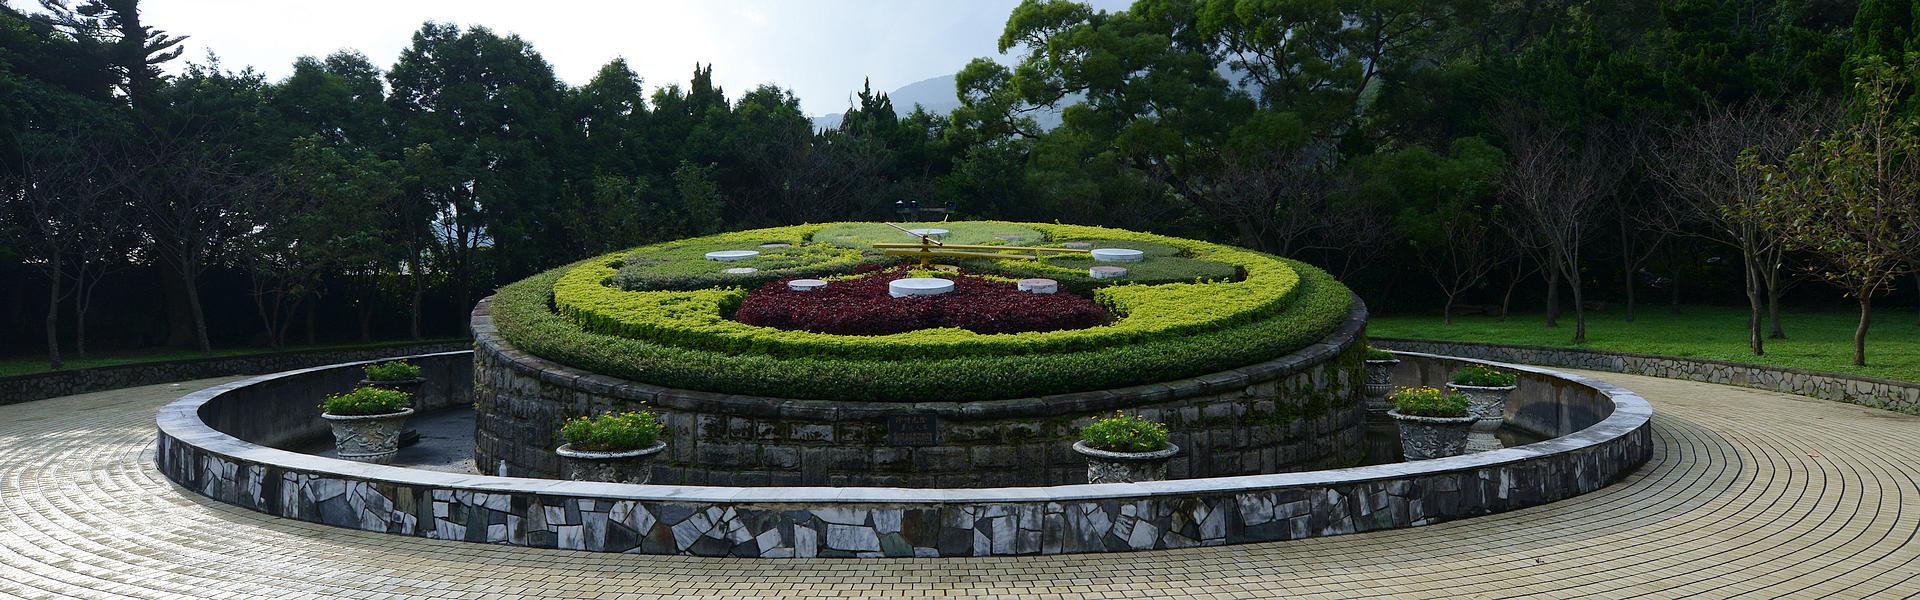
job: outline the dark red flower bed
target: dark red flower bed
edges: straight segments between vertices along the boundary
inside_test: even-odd
[[[941,295],[898,298],[889,297],[888,282],[907,277],[906,268],[895,267],[858,279],[834,282],[822,289],[809,292],[789,291],[787,279],[771,282],[749,293],[735,312],[733,319],[751,325],[841,335],[883,335],[930,328],[959,328],[983,334],[1046,331],[1086,328],[1111,323],[1113,315],[1089,299],[1066,293],[1043,295],[1019,292],[1013,283],[988,280],[962,274],[942,275],[955,283],[954,291]]]

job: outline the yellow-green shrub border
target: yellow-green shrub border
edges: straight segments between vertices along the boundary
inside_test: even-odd
[[[566,270],[552,286],[553,302],[560,314],[588,331],[634,339],[666,346],[728,354],[884,360],[1067,353],[1080,352],[1215,331],[1269,317],[1285,308],[1298,290],[1300,275],[1284,261],[1258,252],[1200,241],[1100,227],[1031,223],[1001,223],[1038,229],[1054,240],[1129,240],[1167,244],[1198,258],[1237,266],[1245,275],[1240,281],[1143,285],[1118,285],[1096,289],[1095,300],[1122,317],[1112,325],[1087,329],[1011,334],[980,334],[958,329],[930,329],[883,336],[844,336],[750,326],[724,316],[744,298],[747,289],[723,288],[688,291],[626,291],[607,286],[623,255],[649,248],[692,241],[683,240],[607,255]],[[814,224],[726,233],[697,240],[755,242],[771,239],[806,240],[812,233],[836,224]]]
[[[743,356],[663,346],[632,339],[587,332],[551,310],[553,284],[567,271],[584,263],[558,268],[503,287],[491,300],[491,320],[500,337],[521,351],[568,366],[623,379],[679,389],[773,397],[859,401],[965,401],[1015,398],[1110,389],[1170,381],[1223,371],[1275,359],[1328,339],[1350,315],[1352,293],[1324,271],[1301,263],[1286,261],[1300,275],[1298,298],[1272,317],[1212,332],[1086,352],[1024,356],[990,356],[902,361]]]

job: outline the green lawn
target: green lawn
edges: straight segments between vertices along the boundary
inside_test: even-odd
[[[63,356],[63,370],[70,370],[108,366],[202,358],[202,354],[191,349],[161,348],[132,351],[96,353],[84,359],[70,354]],[[43,354],[0,358],[0,377],[48,372],[48,361]],[[283,352],[374,348],[455,341],[462,338],[442,338],[418,341],[393,341],[358,344],[289,345]],[[257,347],[217,348],[211,353],[214,358],[276,353],[269,349]]]
[[[1669,313],[1666,306],[1643,307],[1635,322],[1627,322],[1621,309],[1589,313],[1588,342],[1577,346],[1570,342],[1574,326],[1571,314],[1564,316],[1558,328],[1545,328],[1540,314],[1512,315],[1504,322],[1489,316],[1457,317],[1450,327],[1437,315],[1405,315],[1372,318],[1369,325],[1370,337],[1479,342],[1588,349],[1710,359],[1855,374],[1920,382],[1920,328],[1911,307],[1877,309],[1867,345],[1867,367],[1851,367],[1853,329],[1857,322],[1857,313],[1839,308],[1824,311],[1794,310],[1783,315],[1783,326],[1790,340],[1768,340],[1766,357],[1755,357],[1747,350],[1746,310],[1735,307],[1683,306],[1679,315]]]

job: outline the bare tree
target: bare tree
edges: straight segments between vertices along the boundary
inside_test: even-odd
[[[239,210],[242,200],[263,189],[268,180],[263,174],[248,171],[235,160],[229,148],[200,142],[201,136],[183,132],[155,134],[142,142],[124,145],[125,167],[130,173],[125,191],[140,214],[156,255],[184,286],[194,325],[198,349],[204,354],[211,354],[205,314],[199,292],[199,281],[231,239],[249,229]]]
[[[1500,250],[1494,232],[1494,218],[1481,214],[1472,207],[1461,206],[1432,215],[1438,221],[1429,225],[1436,237],[1435,243],[1422,244],[1416,241],[1414,254],[1423,268],[1441,289],[1444,298],[1443,323],[1451,326],[1454,305],[1461,294],[1481,284],[1488,275],[1511,255]]]
[[[1661,210],[1642,214],[1641,225],[1680,235],[1699,237],[1738,251],[1744,264],[1745,289],[1750,311],[1748,327],[1750,350],[1756,356],[1765,354],[1765,337],[1785,339],[1778,306],[1787,286],[1783,280],[1786,246],[1779,235],[1765,226],[1761,211],[1755,210],[1763,200],[1761,174],[1739,166],[1741,153],[1751,151],[1759,162],[1778,162],[1804,140],[1832,122],[1836,112],[1828,105],[1808,98],[1783,104],[1757,100],[1712,110],[1689,123],[1666,128],[1664,146],[1646,158],[1647,171],[1673,191],[1675,201],[1657,205]],[[1763,338],[1763,311],[1772,328]]]
[[[7,209],[1,216],[7,225],[1,229],[12,244],[29,252],[28,262],[41,272],[49,281],[47,310],[44,323],[48,357],[52,369],[63,368],[58,332],[60,305],[68,296],[75,296],[84,336],[84,311],[101,267],[105,248],[117,235],[121,211],[112,203],[119,186],[98,139],[83,134],[23,135],[18,169],[6,187],[10,192]],[[72,289],[65,286],[67,278],[74,278],[78,284]],[[84,354],[84,339],[76,350]]]
[[[1583,248],[1595,229],[1595,218],[1604,200],[1614,192],[1621,175],[1621,152],[1615,134],[1594,127],[1577,138],[1522,111],[1508,111],[1499,126],[1510,144],[1510,165],[1503,194],[1520,230],[1532,236],[1545,255],[1550,274],[1555,272],[1571,286],[1575,316],[1574,343],[1583,343],[1586,338],[1584,291],[1580,273]]]
[[[1241,244],[1279,255],[1290,256],[1308,247],[1315,234],[1327,226],[1327,206],[1331,183],[1319,161],[1298,150],[1278,150],[1261,155],[1227,158],[1221,168],[1201,186],[1205,193],[1188,194],[1215,222],[1229,229]]]

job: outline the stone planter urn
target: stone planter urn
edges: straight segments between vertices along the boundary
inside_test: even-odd
[[[1400,431],[1403,457],[1409,461],[1425,460],[1459,455],[1465,453],[1469,429],[1477,418],[1471,415],[1451,418],[1404,415],[1395,410],[1389,410],[1388,415],[1397,421]]]
[[[410,379],[394,380],[377,380],[363,379],[357,384],[361,387],[376,387],[395,390],[407,393],[412,398],[419,398],[419,392],[426,380],[425,378],[418,377]],[[420,437],[417,431],[409,427],[402,430],[399,439],[400,447],[411,446],[419,442]]]
[[[1179,452],[1179,447],[1171,442],[1162,450],[1150,452],[1114,452],[1093,448],[1083,440],[1073,444],[1073,450],[1085,457],[1088,463],[1087,476],[1089,483],[1127,483],[1166,480],[1169,460]]]
[[[1364,391],[1366,400],[1365,405],[1369,418],[1385,418],[1387,413],[1392,407],[1386,398],[1390,391],[1392,370],[1401,362],[1397,359],[1386,359],[1384,360],[1365,360],[1365,380]]]
[[[399,446],[399,438],[408,417],[415,413],[411,407],[398,412],[372,415],[338,415],[323,413],[322,418],[328,421],[335,439],[338,458],[347,460],[375,464],[389,464],[397,453]]]
[[[1494,433],[1503,425],[1507,397],[1518,386],[1473,386],[1447,383],[1449,390],[1467,395],[1469,399],[1469,410],[1478,420],[1472,425],[1466,452],[1481,452],[1500,449],[1502,445]]]
[[[569,480],[640,484],[645,484],[650,481],[654,459],[667,447],[665,441],[656,441],[652,446],[643,449],[608,452],[597,452],[574,450],[569,443],[561,446],[555,451],[563,458],[563,472]]]

